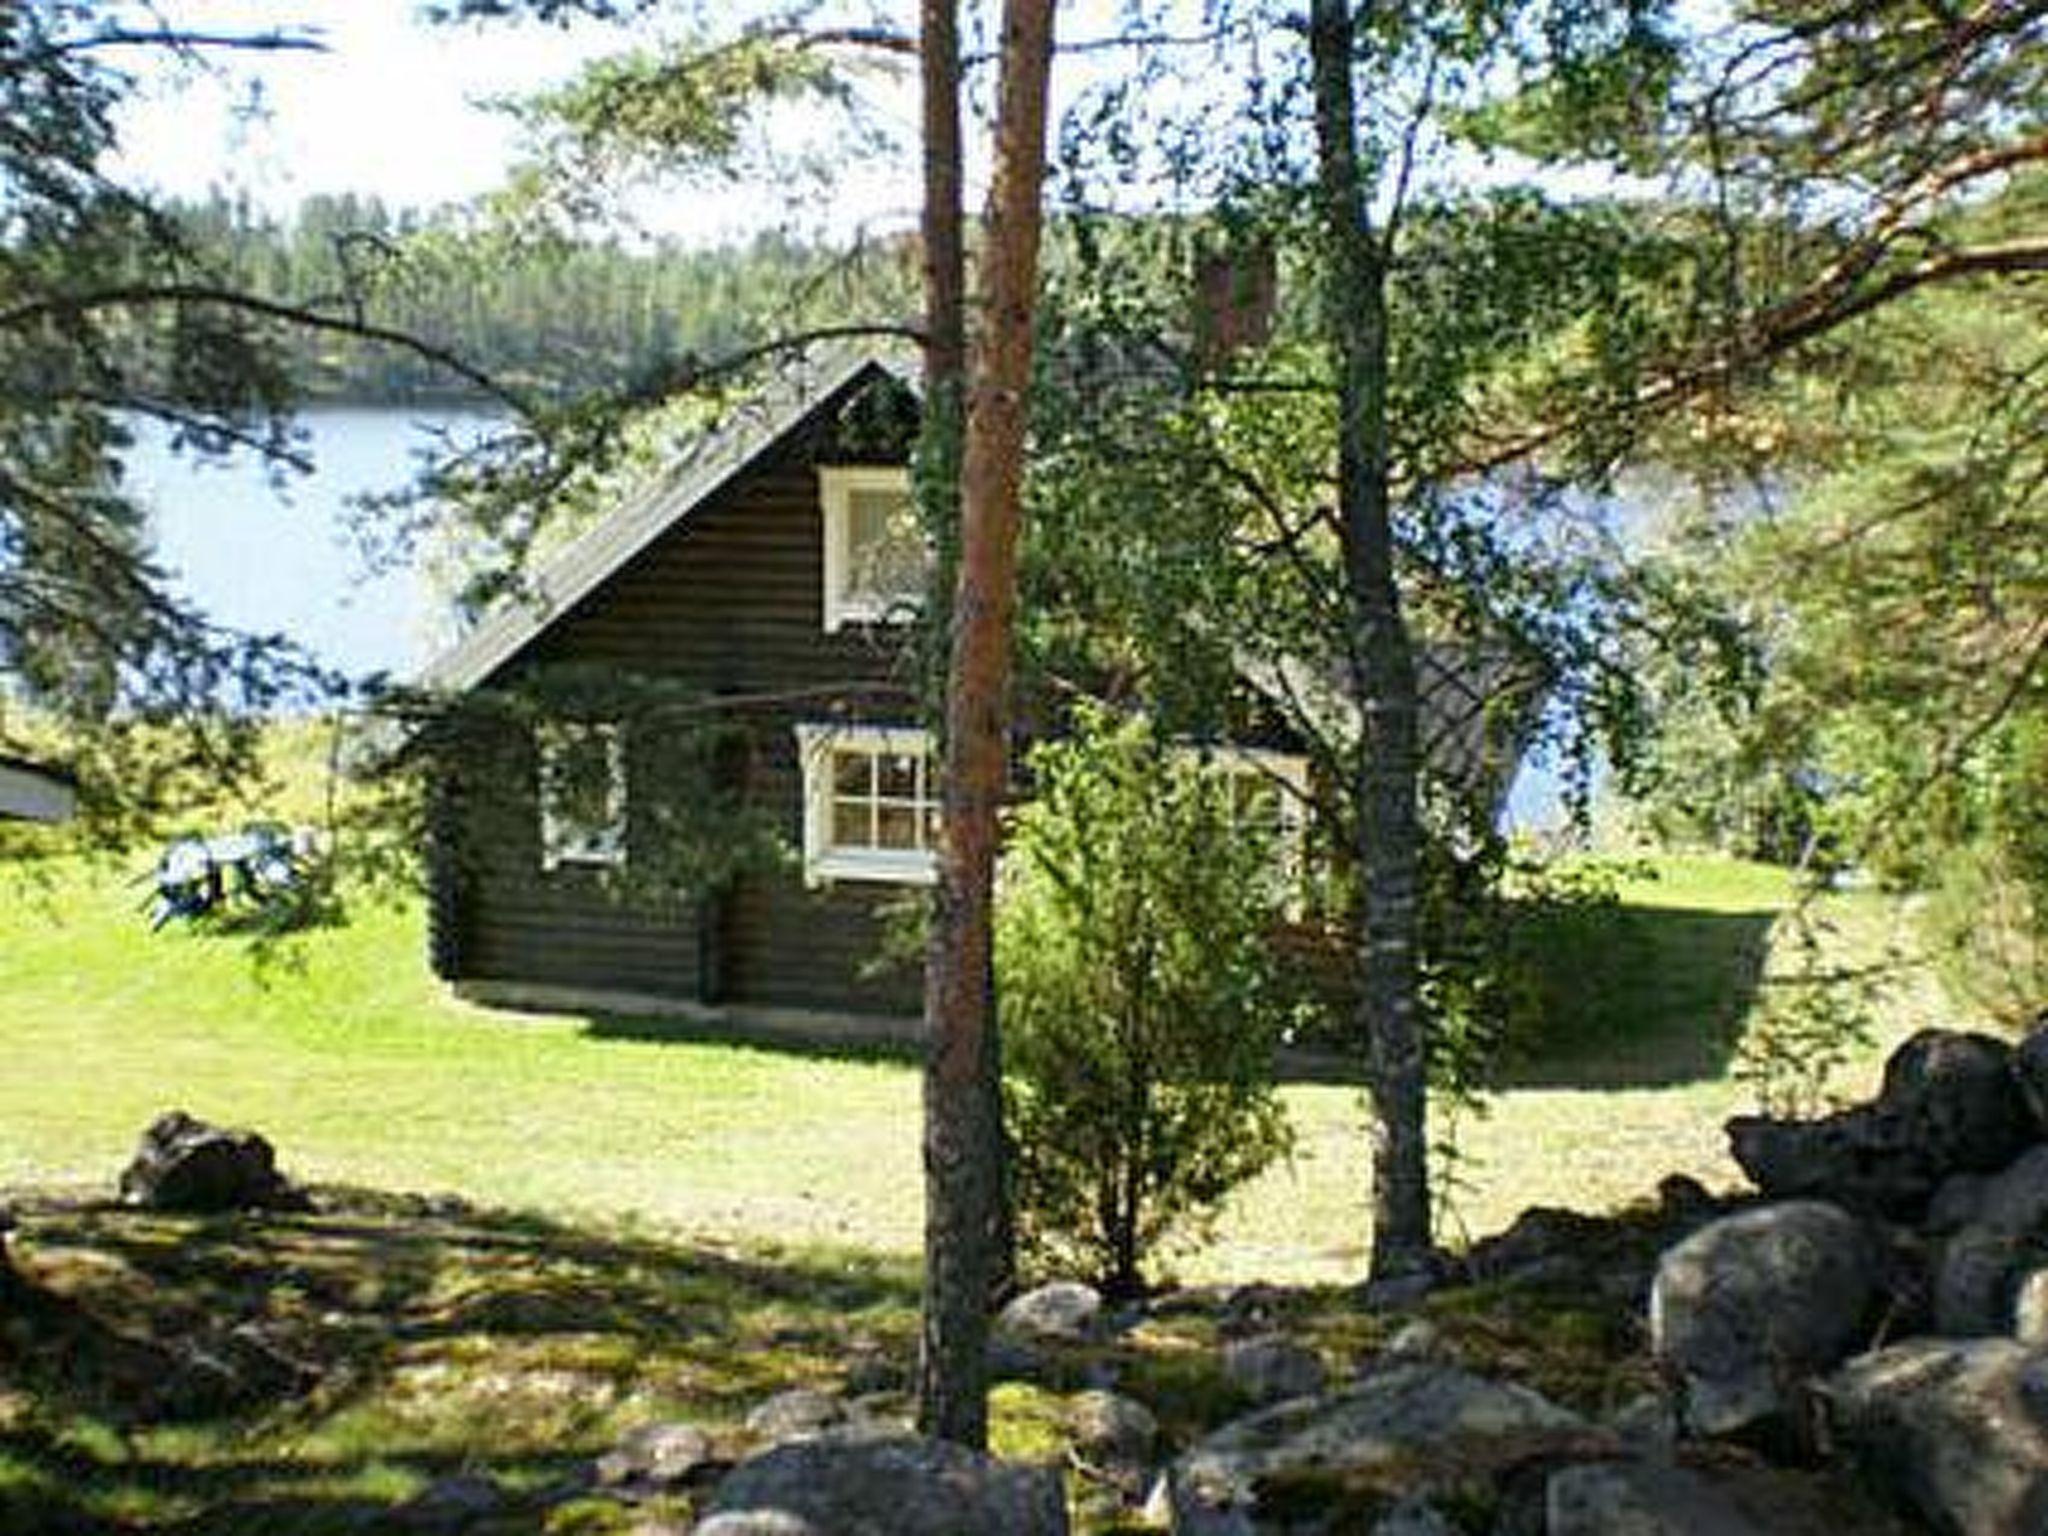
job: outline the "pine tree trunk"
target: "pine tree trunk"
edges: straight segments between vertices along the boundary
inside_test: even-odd
[[[1389,476],[1387,262],[1368,210],[1358,151],[1353,69],[1356,31],[1349,0],[1312,0],[1310,35],[1318,143],[1320,221],[1326,242],[1324,310],[1339,369],[1339,517],[1343,541],[1351,682],[1363,721],[1354,767],[1355,848],[1362,887],[1354,912],[1361,1036],[1366,1043],[1374,1114],[1372,1279],[1392,1280],[1426,1270],[1431,1252],[1423,1030],[1417,986],[1418,874],[1418,702],[1413,650],[1403,617],[1395,573]]]
[[[962,454],[959,566],[952,607],[944,750],[943,828],[926,984],[925,1017],[930,1039],[925,1082],[924,1151],[927,1197],[920,1423],[925,1433],[979,1449],[987,1436],[986,1350],[991,1279],[1004,1241],[1001,1123],[995,1073],[999,1062],[992,978],[992,899],[999,812],[1006,786],[1006,731],[1028,388],[1031,365],[1053,21],[1053,0],[1010,0],[1005,9],[994,176]]]

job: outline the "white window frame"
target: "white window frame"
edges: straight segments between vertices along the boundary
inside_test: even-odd
[[[853,594],[846,590],[851,577],[851,501],[855,492],[899,492],[907,497],[912,494],[909,469],[899,466],[851,465],[818,466],[823,533],[823,624],[826,632],[837,632],[849,623],[885,624],[906,621],[922,607],[923,590],[897,594]]]
[[[1222,743],[1175,748],[1176,754],[1231,777],[1254,777],[1278,790],[1277,872],[1285,898],[1285,908],[1289,917],[1298,917],[1303,907],[1303,888],[1307,870],[1306,843],[1308,814],[1311,803],[1309,762],[1305,756],[1273,750]]]
[[[806,883],[816,886],[837,880],[868,881],[927,886],[936,882],[936,851],[930,848],[898,850],[840,847],[832,842],[834,785],[831,761],[836,750],[852,749],[871,756],[905,754],[918,756],[923,764],[921,805],[937,803],[937,762],[929,732],[912,727],[806,723],[795,726],[802,772],[803,800],[803,858]]]
[[[549,722],[536,731],[542,870],[551,872],[566,866],[610,868],[625,864],[627,845],[627,771],[624,732],[614,722]],[[607,759],[608,783],[603,824],[589,828],[572,827],[563,817],[556,801],[554,760],[567,733],[595,734],[602,740]]]

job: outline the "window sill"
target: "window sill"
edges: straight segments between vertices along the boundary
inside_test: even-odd
[[[913,885],[931,885],[936,883],[936,862],[930,854],[895,854],[839,852],[827,854],[809,861],[806,866],[806,883],[815,886],[841,881],[856,881]]]
[[[837,633],[850,627],[875,628],[901,628],[914,624],[921,615],[921,597],[906,596],[883,603],[861,602],[835,605],[825,617],[824,628],[827,633]]]
[[[543,872],[550,873],[570,869],[603,870],[623,867],[627,861],[623,851],[568,851],[544,856],[542,860]]]

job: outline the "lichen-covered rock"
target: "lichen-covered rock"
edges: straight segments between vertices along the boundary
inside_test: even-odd
[[[770,1446],[829,1435],[848,1436],[880,1432],[868,1417],[837,1395],[806,1388],[796,1388],[769,1397],[749,1412],[744,1423],[747,1433],[758,1445]]]
[[[688,1423],[658,1422],[637,1426],[624,1434],[613,1449],[598,1459],[595,1469],[596,1482],[602,1487],[651,1492],[665,1492],[708,1477],[723,1464],[716,1454],[711,1439],[702,1429]]]
[[[1318,1352],[1283,1335],[1275,1333],[1225,1342],[1220,1361],[1224,1375],[1249,1402],[1264,1404],[1321,1393],[1327,1383],[1327,1370]]]
[[[1672,1464],[1643,1461],[1608,1461],[1567,1466],[1552,1474],[1546,1486],[1544,1536],[1765,1536],[1767,1528],[1758,1525],[1729,1494],[1693,1471]]]
[[[2019,1087],[2010,1046],[1985,1035],[1926,1029],[1909,1038],[1888,1059],[1879,1096],[1870,1103],[1812,1121],[1788,1121],[1756,1116],[1735,1117],[1726,1124],[1732,1154],[1756,1188],[1775,1199],[1818,1197],[1854,1210],[1916,1219],[1938,1187],[1955,1173],[1999,1171],[2035,1141],[2040,1132]]]
[[[1076,1454],[1091,1464],[1114,1467],[1140,1467],[1149,1465],[1159,1440],[1160,1428],[1156,1416],[1143,1403],[1113,1392],[1091,1389],[1075,1395],[1066,1406],[1066,1427]]]
[[[259,1208],[303,1209],[307,1203],[303,1194],[290,1185],[277,1170],[274,1148],[255,1132],[221,1129],[176,1110],[160,1115],[144,1132],[135,1155],[120,1177],[119,1190],[123,1202],[161,1211],[207,1213]]]
[[[1250,1536],[1286,1518],[1304,1522],[1303,1529],[1369,1529],[1404,1499],[1428,1499],[1440,1490],[1467,1500],[1488,1498],[1495,1479],[1535,1459],[1608,1447],[1608,1440],[1575,1415],[1524,1387],[1494,1382],[1448,1365],[1402,1361],[1329,1396],[1288,1401],[1226,1426],[1200,1442],[1169,1469],[1166,1493],[1175,1532],[1182,1536]]]
[[[1058,1281],[1042,1285],[1011,1300],[998,1315],[996,1333],[1030,1343],[1077,1344],[1098,1340],[1104,1331],[1103,1297],[1094,1287],[1075,1281]]]
[[[822,1536],[1061,1536],[1069,1530],[1061,1479],[1052,1469],[1011,1465],[944,1442],[902,1437],[871,1440],[818,1439],[780,1446],[739,1465],[720,1485],[708,1510],[713,1517],[746,1514],[759,1520],[771,1515],[804,1523]],[[768,1533],[777,1527],[729,1524],[716,1530]]]
[[[1732,1434],[1780,1416],[1790,1406],[1785,1395],[1791,1383],[1837,1364],[1867,1340],[1866,1323],[1878,1294],[1876,1251],[1862,1223],[1838,1208],[1821,1202],[1797,1201],[1754,1208],[1714,1221],[1663,1255],[1651,1290],[1651,1350],[1681,1383],[1683,1419],[1693,1432],[1713,1436]]]
[[[1833,1442],[1873,1478],[1890,1486],[1939,1531],[1955,1536],[2036,1536],[2048,1526],[2048,1353],[2007,1339],[1948,1340],[1918,1339],[1858,1357],[1820,1385]]]

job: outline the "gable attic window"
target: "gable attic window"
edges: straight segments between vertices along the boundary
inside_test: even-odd
[[[806,878],[813,884],[836,878],[926,885],[934,880],[939,811],[937,775],[928,732],[913,728],[807,724],[796,727],[802,768],[804,817],[803,851]]]
[[[1232,826],[1254,828],[1271,840],[1275,861],[1273,873],[1290,917],[1299,917],[1307,872],[1306,851],[1307,809],[1310,803],[1308,762],[1303,756],[1226,744],[1178,749],[1227,782]]]
[[[626,768],[623,737],[618,725],[601,723],[550,723],[537,730],[542,868],[549,871],[565,866],[618,866],[626,861]]]
[[[912,495],[908,469],[888,466],[821,466],[818,471],[823,519],[824,629],[834,633],[849,623],[885,623],[907,619],[922,603],[930,560]]]

